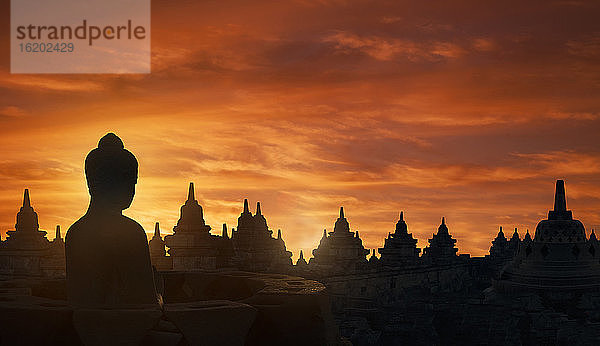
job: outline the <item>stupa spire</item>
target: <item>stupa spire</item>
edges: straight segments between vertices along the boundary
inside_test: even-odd
[[[243,213],[249,213],[248,199],[244,199],[244,206]]]
[[[340,207],[339,216],[335,223],[333,233],[336,234],[349,234],[350,232],[349,224],[345,216],[343,207]]]
[[[327,233],[326,229],[323,230],[323,234],[322,238],[327,238]]]
[[[308,264],[304,258],[303,252],[301,249],[300,252],[298,260],[296,261],[296,265],[299,266],[304,266]]]
[[[548,216],[548,220],[572,220],[572,212],[566,209],[566,201],[565,184],[563,180],[557,180],[556,183],[555,195],[554,206],[553,210],[549,211]]]
[[[402,221],[404,221],[403,211],[401,211],[400,214],[399,220]]]
[[[282,229],[278,229],[277,238],[278,239],[282,239],[281,230]]]
[[[529,230],[530,229],[527,229],[526,234],[523,240],[525,242],[531,242],[532,240]]]
[[[194,183],[192,182],[189,183],[189,188],[187,200],[190,201],[191,201],[195,200]]]
[[[359,238],[359,231],[357,230],[355,234],[355,237],[358,238]]]
[[[438,234],[448,234],[448,228],[445,222],[445,217],[442,217],[442,220],[440,226],[438,228]]]
[[[55,235],[55,239],[59,239],[63,238],[61,236],[61,230],[60,225],[58,225],[56,226]]]
[[[154,237],[160,237],[160,229],[159,222],[156,222],[155,224]]]
[[[260,202],[257,202],[256,213],[256,215],[262,215]]]
[[[222,237],[226,239],[230,238],[228,236],[227,224],[225,223],[223,223],[222,232]]]
[[[556,185],[555,198],[554,207],[554,211],[566,211],[566,199],[564,181],[562,180],[557,180]]]
[[[29,190],[26,188],[24,191],[23,204],[23,208],[30,208],[31,206],[29,194]]]
[[[513,234],[511,238],[511,241],[520,241],[520,237],[518,232],[518,228],[516,226]]]

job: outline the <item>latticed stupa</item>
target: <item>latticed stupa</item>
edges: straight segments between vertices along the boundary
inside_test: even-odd
[[[563,180],[557,180],[556,185],[554,209],[548,212],[548,219],[540,221],[537,226],[533,241],[524,240],[522,250],[516,260],[504,269],[499,280],[495,281],[494,285],[497,290],[507,293],[518,293],[529,292],[536,293],[556,299],[569,299],[573,293],[598,291],[600,287],[600,264],[598,258],[599,253],[592,242],[587,240],[584,226],[580,221],[573,219],[571,211],[566,208],[565,184]]]

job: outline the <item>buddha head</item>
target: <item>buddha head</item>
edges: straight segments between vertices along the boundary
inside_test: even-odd
[[[113,133],[109,133],[100,139],[98,147],[92,150],[87,156],[85,162],[85,171],[88,188],[91,196],[91,204],[95,206],[100,206],[105,209],[116,211],[120,211],[126,209],[131,205],[135,192],[135,186],[137,182],[138,168],[138,163],[135,157],[132,153],[125,149],[121,139]]]

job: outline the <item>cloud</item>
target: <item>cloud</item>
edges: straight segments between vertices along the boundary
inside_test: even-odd
[[[47,77],[42,77],[31,75],[0,75],[0,85],[17,88],[55,91],[64,92],[85,92],[100,91],[104,89],[104,86],[100,83],[81,78]]]
[[[600,55],[600,33],[596,33],[594,34],[582,39],[573,40],[569,40],[566,44],[569,53],[573,55],[585,58],[593,58],[597,59]]]
[[[477,38],[473,40],[472,45],[475,50],[485,52],[489,52],[494,51],[498,49],[496,42],[494,42],[494,40],[487,38]]]
[[[0,108],[0,117],[16,118],[23,117],[27,115],[27,112],[21,108],[14,106],[6,106],[2,108]]]
[[[377,60],[386,61],[403,58],[413,62],[424,61],[434,61],[443,58],[454,59],[459,57],[465,52],[462,48],[451,42],[445,42],[441,41],[424,43],[415,41],[393,38],[385,38],[377,36],[371,36],[365,37],[342,31],[338,31],[323,38],[323,42],[334,44],[334,48],[338,51],[345,54],[349,54],[353,52],[361,52]]]

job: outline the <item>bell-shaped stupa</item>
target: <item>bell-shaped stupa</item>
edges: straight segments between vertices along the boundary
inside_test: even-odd
[[[456,254],[458,250],[455,246],[456,240],[450,234],[447,226],[445,222],[444,216],[440,225],[437,234],[433,234],[432,238],[428,240],[429,246],[425,248],[423,256],[426,262],[436,264],[446,264],[451,262],[457,258]]]
[[[30,203],[29,190],[25,188],[22,206],[17,214],[15,227],[15,231],[7,231],[8,238],[7,238],[5,244],[5,248],[27,250],[37,250],[47,248],[49,245],[49,241],[45,238],[46,232],[39,230],[38,217]]]
[[[592,292],[600,289],[600,266],[597,249],[591,249],[582,223],[572,218],[572,212],[566,208],[566,198],[564,180],[557,180],[556,187],[554,209],[548,212],[548,219],[539,222],[536,229],[533,241],[524,239],[525,251],[521,251],[515,260],[502,271],[500,279],[494,282],[495,289],[507,293],[519,293],[528,292],[542,294],[553,299],[568,299],[574,294],[582,292]]]
[[[415,239],[411,233],[408,233],[408,228],[404,218],[403,212],[400,212],[400,217],[396,225],[395,232],[388,235],[384,243],[384,247],[378,250],[381,255],[380,261],[385,265],[396,265],[415,264],[419,259],[419,254],[421,249],[417,248],[417,239]]]
[[[339,216],[334,225],[334,231],[327,235],[325,230],[320,243],[318,247],[313,250],[313,257],[309,263],[318,265],[326,269],[338,270],[343,271],[348,269],[353,270],[357,265],[367,263],[366,256],[371,252],[367,249],[365,249],[359,236],[358,232],[351,232],[348,221],[345,216],[343,207],[341,207]]]

